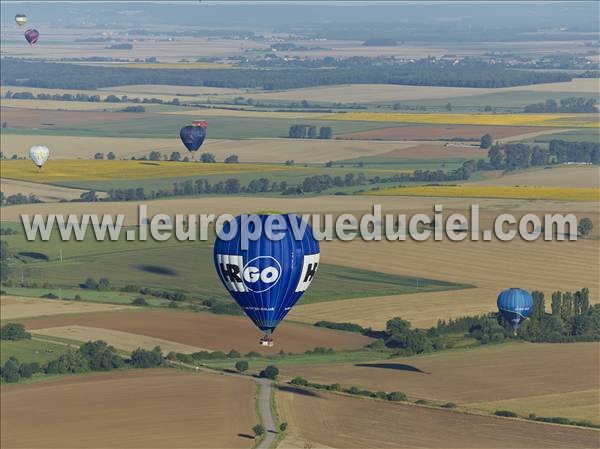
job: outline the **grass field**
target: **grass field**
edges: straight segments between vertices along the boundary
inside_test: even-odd
[[[16,357],[21,363],[30,363],[35,362],[43,364],[56,359],[61,355],[69,351],[68,347],[62,344],[53,343],[45,341],[41,341],[33,339],[21,340],[16,341],[0,340],[0,362],[3,364],[9,357]]]
[[[128,306],[122,305],[100,304],[78,301],[63,301],[48,299],[10,296],[10,291],[7,296],[5,293],[0,300],[0,314],[3,322],[5,321],[29,317],[69,314],[76,314],[93,312],[112,311],[121,310],[131,308]],[[40,291],[47,293],[49,289],[40,289]]]
[[[257,420],[254,407],[255,386],[252,380],[223,377],[211,374],[185,373],[175,370],[129,370],[120,372],[71,377],[30,385],[20,385],[2,390],[2,409],[12,413],[2,413],[2,428],[1,443],[3,448],[75,448],[82,449],[135,447],[154,448],[213,448],[217,447],[238,448],[251,448],[252,440],[242,436],[250,433]],[[31,404],[47,404],[32,411]]]
[[[327,393],[316,393],[282,387],[277,396],[281,418],[289,423],[287,436],[279,447],[287,449],[319,448],[363,448],[367,447],[388,448],[474,448],[485,449],[509,447],[513,449],[570,448],[593,448],[597,441],[597,431],[589,429],[562,428],[522,421],[513,421],[486,416],[477,416],[375,400],[346,397]]]
[[[0,178],[0,189],[7,197],[19,193],[25,195],[34,195],[42,201],[59,201],[64,200],[68,201],[80,198],[81,194],[85,193],[86,190],[56,186],[52,186],[23,181]]]
[[[584,115],[552,114],[440,114],[410,113],[387,113],[365,112],[350,112],[341,114],[331,114],[322,118],[332,121],[338,120],[343,121],[365,121],[407,123],[438,124],[473,125],[509,126],[542,126],[588,128],[595,128],[600,126],[597,114]],[[588,121],[581,119],[589,116],[592,120]]]
[[[483,181],[477,181],[469,185],[502,186],[538,186],[555,188],[559,187],[568,189],[571,188],[593,188],[598,189],[600,186],[600,167],[596,166],[558,166],[551,169],[537,168],[526,170],[521,170],[514,172],[509,172],[500,177],[491,177]]]
[[[28,160],[6,161],[1,161],[2,176],[9,179],[16,179],[35,182],[55,182],[79,180],[107,180],[128,178],[129,179],[151,179],[181,176],[199,176],[213,174],[236,174],[248,172],[262,173],[284,169],[282,166],[249,164],[199,163],[117,160],[82,160],[50,159],[40,170]]]
[[[373,340],[362,335],[299,324],[284,322],[279,326],[275,335],[276,346],[271,348],[259,346],[260,332],[247,317],[210,314],[168,310],[138,310],[129,311],[59,316],[19,320],[32,332],[41,329],[72,326],[81,326],[140,335],[210,350],[228,351],[233,348],[243,354],[253,350],[265,354],[275,354],[282,350],[286,352],[302,353],[307,350],[320,346],[331,347],[337,349],[360,349]]]
[[[549,344],[512,343],[500,345],[481,346],[473,349],[455,350],[426,355],[360,363],[284,366],[281,371],[285,379],[300,376],[315,382],[330,384],[336,382],[347,388],[351,386],[377,391],[401,391],[413,398],[421,398],[439,403],[454,402],[462,407],[493,412],[498,409],[506,409],[525,414],[535,413],[539,416],[562,416],[577,420],[587,419],[600,424],[600,414],[596,406],[600,398],[600,381],[597,376],[600,366],[599,343]]]
[[[368,192],[369,195],[382,196],[389,195],[412,196],[441,197],[499,198],[537,200],[582,201],[599,201],[599,193],[597,188],[575,187],[547,187],[503,185],[481,185],[477,186],[469,185],[442,185],[438,186],[394,187]]]

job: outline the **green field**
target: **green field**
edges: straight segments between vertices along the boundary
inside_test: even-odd
[[[332,127],[334,134],[343,134],[353,132],[365,131],[393,126],[393,123],[384,123],[360,121],[343,121],[314,120],[299,118],[284,118],[280,119],[270,118],[247,118],[204,115],[182,115],[154,113],[146,115],[142,118],[137,118],[121,121],[112,121],[75,124],[68,128],[37,129],[21,128],[9,128],[3,129],[3,133],[11,134],[40,135],[87,136],[104,137],[167,137],[177,137],[180,128],[193,120],[203,119],[209,121],[208,136],[215,139],[266,138],[287,137],[290,126],[297,124],[314,125],[318,127],[327,126]]]
[[[600,141],[600,129],[581,129],[553,134],[538,136],[526,142],[531,143],[539,143],[543,142],[545,143],[555,139],[573,142],[585,142],[596,143]]]
[[[0,360],[2,364],[10,357],[16,357],[20,362],[24,363],[36,362],[40,364],[46,363],[59,357],[63,354],[69,351],[68,347],[64,345],[32,339],[14,341],[0,340]]]
[[[212,242],[179,242],[174,239],[168,242],[142,241],[125,242],[125,240],[96,242],[90,232],[84,241],[61,242],[55,233],[49,242],[27,242],[22,234],[6,237],[12,252],[19,256],[21,260],[11,264],[9,275],[16,280],[22,276],[25,281],[68,289],[61,296],[74,296],[74,290],[88,278],[108,278],[113,286],[120,287],[134,285],[164,290],[167,285],[169,290],[184,292],[196,300],[209,298],[230,299],[215,274],[212,256]],[[322,263],[319,273],[311,288],[302,299],[303,304],[317,302],[362,297],[394,295],[420,292],[467,288],[468,285],[382,273]],[[48,289],[40,289],[37,293],[46,294]],[[62,249],[63,262],[59,262],[59,254]],[[94,299],[101,301],[106,298],[101,296]]]

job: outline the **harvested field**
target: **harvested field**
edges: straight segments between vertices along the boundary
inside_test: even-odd
[[[2,120],[7,122],[11,128],[30,128],[51,129],[55,127],[59,128],[103,122],[121,121],[148,117],[151,114],[137,113],[112,112],[76,111],[53,110],[43,109],[27,109],[3,106],[1,109]],[[97,110],[102,108],[97,106]],[[125,107],[121,105],[121,109]]]
[[[238,96],[248,92],[248,89],[243,89],[203,86],[190,86],[168,85],[161,85],[144,84],[140,85],[124,85],[98,89],[99,91],[116,92],[123,94],[132,94],[139,95],[146,94],[154,96],[157,94],[163,94],[171,96],[178,96],[219,95],[227,95]]]
[[[111,313],[86,314],[77,316],[51,317],[21,321],[29,330],[75,325],[114,330],[162,339],[187,345],[214,350],[228,351],[233,348],[243,353],[255,351],[265,354],[274,354],[282,350],[289,352],[301,352],[321,346],[343,349],[361,348],[372,340],[362,335],[284,322],[278,328],[275,334],[276,345],[272,348],[262,347],[257,344],[261,334],[246,317],[218,315],[207,313],[196,313],[166,310],[148,310]]]
[[[100,113],[108,111],[116,111],[122,109],[126,106],[121,103],[89,102],[66,101],[54,100],[20,99],[8,99],[2,98],[3,114],[4,119],[4,109],[13,109],[29,111],[43,110],[46,113],[77,111],[94,111]],[[14,124],[9,121],[8,124],[12,128]],[[29,87],[26,91],[30,91]],[[80,91],[73,91],[79,93]],[[94,91],[92,95],[96,93]]]
[[[251,448],[253,440],[245,437],[256,422],[254,402],[255,386],[253,381],[204,373],[185,373],[175,370],[130,370],[106,374],[93,374],[28,385],[20,385],[2,389],[2,409],[12,411],[2,414],[2,429],[1,444],[3,448],[73,448],[82,449],[111,448]],[[32,404],[47,404],[32,408]]]
[[[442,140],[465,139],[478,139],[486,133],[490,133],[494,139],[500,139],[528,133],[537,133],[545,129],[537,127],[503,126],[457,125],[407,125],[402,126],[338,135],[337,138],[344,139],[373,140]]]
[[[157,346],[160,346],[164,354],[174,351],[189,354],[207,349],[174,342],[162,339],[124,332],[91,327],[74,325],[75,326],[64,326],[36,329],[34,334],[44,336],[55,337],[84,342],[91,341],[102,340],[118,349],[125,351],[130,352],[138,348],[142,348],[150,350]]]
[[[181,141],[176,138],[169,139],[161,138],[137,138],[103,137],[54,136],[46,135],[42,136],[34,135],[19,135],[2,133],[0,137],[0,147],[4,153],[10,157],[13,153],[26,158],[29,148],[42,142],[52,150],[52,158],[62,159],[71,158],[93,158],[94,154],[98,152],[106,153],[113,151],[117,158],[136,156],[147,156],[151,151],[156,150],[168,154],[173,151],[181,151]]]
[[[134,308],[129,306],[75,301],[62,301],[47,299],[20,297],[3,295],[0,299],[0,315],[2,320],[11,320],[29,317],[69,314],[77,314],[95,312],[107,312]]]
[[[598,432],[594,430],[569,428],[484,416],[478,416],[388,402],[347,397],[326,393],[277,391],[279,409],[283,419],[289,423],[288,434],[280,447],[285,448],[375,448],[479,448],[543,449],[554,448],[591,448],[597,445]]]
[[[369,195],[380,196],[390,195],[411,196],[441,197],[498,198],[540,200],[581,201],[597,202],[600,196],[597,188],[575,187],[552,187],[501,185],[478,185],[468,184],[466,185],[449,185],[388,188],[366,193]]]
[[[79,199],[81,195],[87,191],[82,189],[70,188],[56,186],[9,179],[0,178],[0,188],[3,193],[8,196],[20,193],[24,195],[34,195],[39,199],[46,202],[53,202],[63,200],[71,201],[69,200]],[[101,197],[104,196],[104,192],[98,192],[97,196]]]
[[[289,378],[300,376],[315,382],[328,384],[337,382],[346,387],[355,386],[376,391],[401,391],[411,397],[443,402],[454,402],[460,406],[493,412],[498,409],[515,410],[510,406],[518,404],[518,410],[526,415],[531,412],[541,416],[561,416],[580,420],[585,419],[600,423],[600,414],[596,406],[600,400],[600,380],[597,375],[600,370],[600,343],[546,344],[516,343],[475,348],[467,350],[454,350],[441,353],[354,364],[303,365],[282,368],[282,375]],[[516,375],[520,378],[518,382],[510,381]],[[557,402],[552,401],[552,395],[556,395]]]
[[[487,157],[487,150],[481,149],[477,146],[470,147],[446,145],[441,142],[422,142],[405,148],[398,148],[388,152],[366,158],[360,158],[366,162],[382,160],[381,161],[410,159],[419,160],[429,160],[433,161],[437,160],[462,159],[477,159]]]
[[[468,185],[504,186],[532,186],[576,188],[593,188],[598,189],[600,186],[600,167],[596,166],[558,166],[551,169],[535,169],[524,171],[518,171],[514,173],[509,173],[501,177],[472,183]]]
[[[82,160],[50,159],[40,171],[30,160],[1,161],[2,173],[5,178],[37,182],[54,182],[84,180],[141,179],[149,179],[214,174],[235,174],[251,172],[262,173],[270,171],[282,170],[284,167],[273,165],[235,164],[213,163],[209,164],[180,162],[117,160]]]

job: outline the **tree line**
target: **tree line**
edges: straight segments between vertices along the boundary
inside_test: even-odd
[[[549,142],[548,149],[537,145],[532,146],[521,143],[513,144],[493,144],[488,151],[488,161],[479,160],[477,164],[477,170],[510,170],[523,169],[534,166],[542,166],[554,164],[573,163],[583,163],[600,164],[600,144],[593,142],[572,142],[554,139]]]
[[[131,98],[126,95],[118,96],[111,94],[103,98],[97,94],[90,95],[83,93],[71,94],[67,93],[61,94],[56,94],[40,93],[35,95],[28,91],[17,92],[7,91],[5,95],[5,99],[28,99],[62,101],[91,102],[122,103],[164,104],[177,105],[181,104],[178,98],[174,98],[170,101],[165,101],[159,98],[149,97],[142,98],[138,97]],[[141,112],[138,108],[132,112]]]
[[[308,125],[300,124],[290,126],[288,134],[288,138],[305,138],[312,139],[316,138],[321,139],[331,139],[333,134],[331,127],[320,127],[317,132],[317,126],[313,125]]]
[[[36,61],[4,57],[1,69],[1,76],[4,84],[51,88],[89,89],[132,84],[160,84],[244,88],[261,88],[266,90],[285,89],[338,84],[396,84],[433,86],[486,87],[491,88],[543,83],[570,81],[574,76],[565,73],[555,72],[539,72],[520,70],[511,70],[501,66],[467,59],[455,65],[451,62],[426,59],[412,62],[382,64],[368,63],[331,69],[327,68],[318,68],[311,70],[301,70],[285,68],[277,70],[243,68],[223,69],[193,69],[185,70],[94,66]]]
[[[560,99],[558,103],[555,99],[549,99],[544,102],[526,105],[523,112],[530,113],[594,113],[598,112],[596,105],[598,101],[594,98],[574,97]]]

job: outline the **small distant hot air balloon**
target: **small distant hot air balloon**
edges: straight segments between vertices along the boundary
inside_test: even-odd
[[[217,236],[214,247],[214,262],[219,277],[230,294],[247,315],[264,334],[260,344],[267,346],[273,346],[271,335],[279,324],[309,287],[317,271],[320,253],[318,241],[314,238],[311,227],[294,214],[278,215],[266,215],[262,214],[257,216],[262,224],[263,231],[257,240],[249,240],[247,249],[242,249],[241,226],[241,216],[236,217],[237,228],[231,229],[231,222],[227,222]],[[271,239],[265,231],[267,218],[277,216],[278,222],[273,222],[272,231],[280,240]],[[305,227],[305,231],[299,240],[295,238],[294,229],[300,230]]]
[[[191,125],[187,125],[180,129],[180,137],[183,143],[189,152],[193,152],[197,151],[203,143],[205,139],[206,135],[206,130],[208,123],[202,119],[198,121],[193,121]]]
[[[29,151],[30,157],[34,164],[40,169],[49,158],[49,149],[45,146],[32,146]]]
[[[27,20],[27,16],[24,14],[18,14],[16,15],[15,16],[15,21],[19,26],[23,26],[26,24]]]
[[[39,36],[39,32],[35,29],[28,29],[24,34],[25,38],[30,45],[31,45],[35,44],[38,40]]]
[[[521,322],[530,316],[533,305],[533,299],[531,294],[523,289],[515,288],[511,288],[501,292],[497,300],[497,304],[499,312],[504,319],[511,324],[515,334]]]

